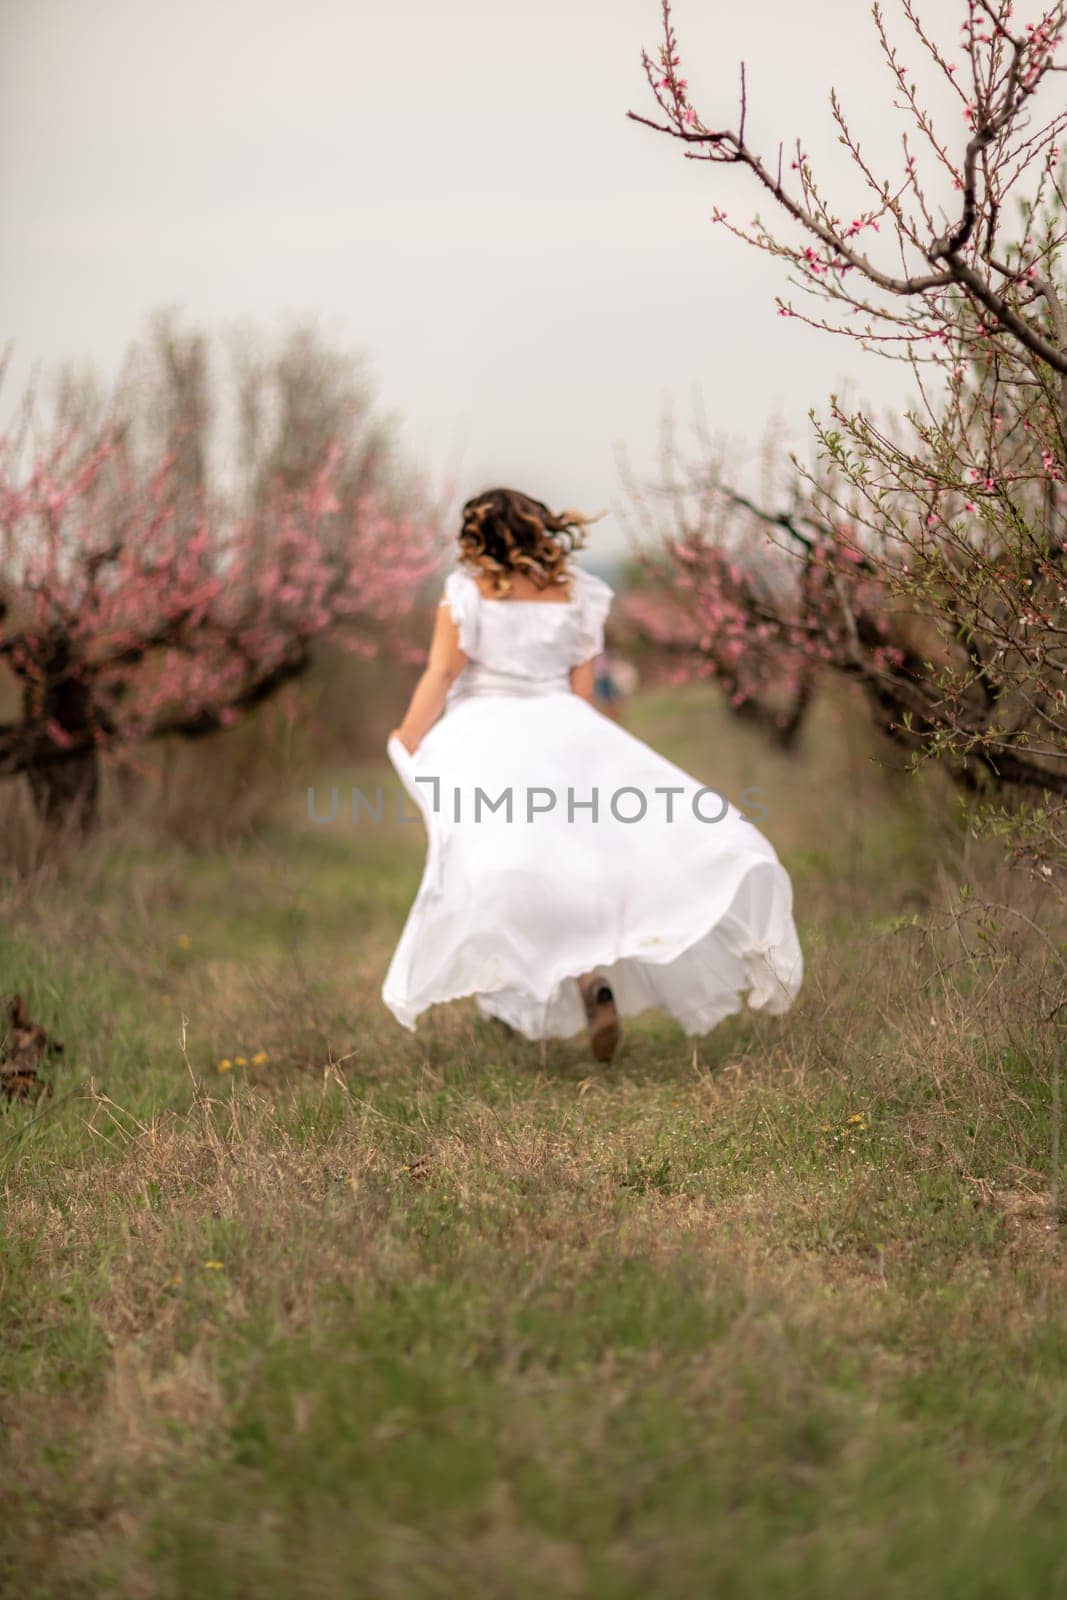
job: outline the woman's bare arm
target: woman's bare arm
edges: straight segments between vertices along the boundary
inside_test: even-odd
[[[595,683],[594,658],[572,668],[570,672],[570,685],[572,692],[591,703],[594,701]]]
[[[459,632],[446,602],[437,607],[435,626],[426,667],[417,684],[402,722],[394,732],[410,753],[414,753],[424,736],[440,716],[448,690],[469,659],[459,647]]]

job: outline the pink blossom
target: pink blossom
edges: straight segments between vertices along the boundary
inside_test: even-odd
[[[357,636],[360,649],[391,643],[394,623],[417,604],[420,584],[436,567],[434,534],[414,518],[397,518],[369,496],[346,504],[338,485],[342,453],[332,447],[307,489],[278,494],[251,518],[234,518],[206,504],[195,511],[190,532],[179,517],[173,452],[137,478],[118,439],[105,433],[97,441],[65,438],[17,480],[0,440],[0,548],[20,552],[5,574],[8,588],[33,590],[7,658],[25,683],[48,681],[50,639],[63,637],[91,703],[83,736],[103,746],[151,737],[155,726],[212,717],[224,727],[239,719],[246,693],[273,678],[328,630]],[[72,743],[72,733],[51,718],[38,726],[56,744]]]

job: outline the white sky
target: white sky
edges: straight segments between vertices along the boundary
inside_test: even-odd
[[[121,0],[0,0],[0,337],[16,340],[9,398],[36,365],[88,358],[110,373],[154,307],[179,305],[193,322],[216,330],[246,316],[271,329],[287,314],[316,313],[325,331],[368,352],[386,404],[404,415],[408,445],[433,472],[455,471],[463,493],[503,480],[557,503],[598,510],[619,498],[614,450],[624,443],[639,466],[653,466],[661,406],[673,394],[682,413],[699,386],[710,421],[753,449],[775,408],[802,442],[807,410],[850,372],[868,394],[897,399],[902,381],[894,368],[777,316],[772,300],[785,275],[708,222],[713,203],[746,218],[760,202],[742,173],[684,162],[678,147],[624,120],[627,108],[648,110],[639,50],[658,41],[658,0]],[[888,135],[889,76],[877,60],[866,8],[839,0],[678,0],[676,16],[689,78],[706,113],[717,104],[733,120],[738,58],[749,62],[750,128],[770,146],[801,133],[814,159],[837,157],[824,91],[835,81],[875,149]],[[610,554],[621,537],[613,520],[596,530],[591,553]],[[955,0],[926,0],[925,12],[957,29]],[[840,188],[842,212],[858,198],[851,183]]]

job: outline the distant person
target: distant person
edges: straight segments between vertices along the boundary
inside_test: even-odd
[[[705,1032],[744,1003],[773,1012],[787,1011],[801,985],[802,959],[792,917],[792,886],[770,843],[728,803],[593,708],[595,673],[613,590],[570,559],[585,537],[586,519],[572,511],[555,516],[544,503],[509,489],[492,489],[466,503],[458,536],[458,565],[445,582],[427,667],[387,748],[399,775],[424,816],[429,836],[425,875],[384,981],[383,1000],[409,1030],[430,1005],[473,994],[482,1014],[499,1019],[530,1039],[571,1035],[587,1025],[594,1058],[610,1060],[620,1037],[620,1016],[657,1006],[671,1013],[691,1035]]]
[[[635,668],[629,663],[604,652],[597,656],[594,665],[594,702],[598,709],[615,721],[621,721],[626,701],[633,693],[637,686],[638,676]]]

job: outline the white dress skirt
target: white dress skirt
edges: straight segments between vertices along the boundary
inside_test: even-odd
[[[689,1035],[705,1033],[744,1004],[776,1014],[788,1010],[801,984],[803,963],[792,915],[792,885],[771,844],[738,810],[569,690],[569,669],[599,654],[613,590],[601,580],[576,566],[569,602],[486,599],[469,572],[452,572],[441,603],[450,607],[468,661],[449,693],[444,713],[412,755],[393,737],[387,751],[428,832],[425,873],[384,982],[383,1002],[406,1029],[432,1005],[472,995],[483,1014],[501,1019],[530,1039],[572,1036],[586,1025],[577,977],[594,969],[605,973],[623,1017],[654,1007],[669,1012]]]

